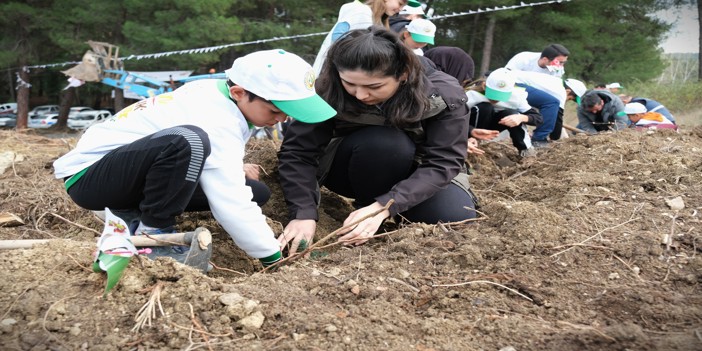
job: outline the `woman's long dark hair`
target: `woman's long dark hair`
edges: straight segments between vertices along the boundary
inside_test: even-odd
[[[383,103],[382,110],[383,114],[389,121],[391,125],[401,128],[420,120],[429,103],[426,88],[428,82],[418,57],[400,41],[399,37],[393,32],[377,25],[366,29],[362,29],[350,31],[340,38],[331,46],[317,82],[316,90],[329,104],[340,112],[361,113],[368,110],[368,106],[347,93],[343,86],[339,75],[339,71],[349,71],[360,70],[370,73],[378,73],[400,79],[403,74],[407,73],[407,79],[401,83],[395,94]]]

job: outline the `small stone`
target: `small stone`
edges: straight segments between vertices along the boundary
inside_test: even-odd
[[[350,287],[358,285],[357,282],[356,282],[352,279],[349,280],[344,284],[348,287]]]
[[[412,275],[407,271],[401,268],[397,270],[398,275],[403,279],[409,278]]]
[[[330,324],[325,327],[325,331],[330,333],[335,332],[339,329],[335,326],[336,325]]]
[[[240,320],[239,324],[245,328],[250,329],[260,329],[265,321],[265,317],[261,311],[257,311],[252,314]]]
[[[252,340],[256,338],[256,335],[252,333],[251,333],[244,335],[242,338],[242,339],[247,340]]]
[[[679,196],[673,199],[669,199],[665,200],[666,204],[673,210],[681,210],[685,208],[685,205],[683,199]]]
[[[245,300],[240,294],[236,293],[227,293],[220,296],[219,300],[223,305],[228,306],[232,306],[241,302]]]
[[[343,343],[349,345],[347,344],[351,344],[351,338],[349,336],[345,336],[343,339]]]
[[[69,330],[69,334],[73,336],[77,336],[81,333],[81,329],[78,327],[71,327]]]
[[[612,202],[610,201],[599,201],[595,204],[598,206],[607,206],[611,205]]]
[[[337,267],[333,267],[329,272],[329,275],[333,276],[337,276],[341,273],[341,269]]]
[[[292,335],[294,341],[299,341],[303,340],[306,336],[306,334],[302,334],[294,333]]]
[[[619,279],[620,277],[621,276],[617,273],[615,272],[610,274],[609,273],[608,279],[613,280],[615,279]]]
[[[498,351],[516,351],[516,348],[512,346],[507,346],[502,348]]]
[[[321,274],[321,272],[319,270],[315,269],[313,269],[313,271],[311,273],[312,276],[320,276]]]
[[[632,269],[635,274],[638,275],[640,274],[640,268],[638,266],[634,266]]]
[[[355,295],[359,295],[360,291],[360,287],[357,285],[356,285],[351,288],[351,292]]]
[[[1,321],[0,324],[4,326],[11,326],[17,323],[18,322],[14,319],[12,318],[8,318]]]

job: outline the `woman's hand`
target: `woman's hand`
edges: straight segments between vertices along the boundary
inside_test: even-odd
[[[500,120],[499,123],[508,127],[515,127],[523,123],[528,122],[528,116],[521,114],[514,114],[505,117]]]
[[[477,139],[476,139],[472,137],[468,139],[468,143],[467,152],[472,154],[481,155],[485,153],[484,151],[478,148],[479,144]]]
[[[375,234],[385,218],[390,216],[389,210],[386,209],[372,217],[367,218],[356,225],[356,226],[339,233],[339,241],[345,241],[354,240],[347,245],[361,245],[365,243]],[[343,224],[345,226],[382,209],[384,206],[375,201],[373,204],[354,211],[347,217]]]
[[[288,255],[292,255],[298,251],[303,251],[312,244],[316,228],[316,221],[311,219],[296,219],[289,222],[282,234],[277,238],[280,244],[281,252],[292,240],[292,243],[288,251]]]
[[[260,175],[260,166],[256,164],[251,164],[245,163],[243,166],[244,174],[245,172],[245,177],[252,180],[257,180],[258,182]]]
[[[478,128],[474,128],[471,132],[470,136],[476,139],[481,140],[491,140],[495,138],[499,135],[500,132],[496,130],[491,130]]]

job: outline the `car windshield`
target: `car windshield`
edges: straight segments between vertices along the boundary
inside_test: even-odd
[[[72,118],[75,120],[91,120],[95,118],[95,115],[91,114],[79,114]]]

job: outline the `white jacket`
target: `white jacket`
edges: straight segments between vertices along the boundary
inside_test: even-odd
[[[236,105],[217,88],[218,80],[207,79],[188,83],[173,92],[163,94],[140,101],[124,109],[107,121],[88,128],[74,149],[54,162],[55,178],[70,176],[95,163],[110,151],[161,130],[181,125],[193,125],[201,128],[207,133],[211,146],[211,155],[206,159],[200,180],[200,185],[206,195],[213,215],[241,249],[254,258],[268,257],[279,251],[279,246],[259,207],[251,200],[253,196],[250,188],[246,186],[243,165],[245,145],[252,132],[246,119]]]

